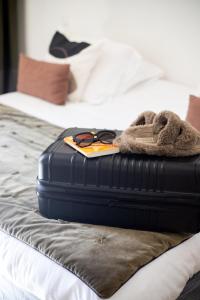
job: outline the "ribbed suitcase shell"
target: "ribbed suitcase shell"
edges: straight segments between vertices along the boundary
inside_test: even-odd
[[[184,232],[198,232],[200,229],[200,156],[196,156],[184,158],[177,158],[155,157],[144,155],[130,155],[118,154],[88,159],[64,143],[63,138],[89,129],[72,128],[63,132],[54,143],[47,148],[40,157],[38,178],[37,185],[37,192],[40,212],[46,217],[71,221],[146,230]]]

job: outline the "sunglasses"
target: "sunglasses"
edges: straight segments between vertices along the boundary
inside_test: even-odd
[[[102,130],[95,133],[91,132],[85,132],[79,133],[74,136],[73,137],[73,141],[80,147],[85,147],[89,146],[95,142],[99,141],[104,144],[112,144],[113,140],[116,136],[116,134],[114,131],[110,130]]]

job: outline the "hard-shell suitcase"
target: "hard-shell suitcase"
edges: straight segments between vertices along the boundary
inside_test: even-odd
[[[54,143],[49,146],[42,154],[39,161],[39,170],[37,184],[37,192],[39,203],[39,210],[45,217],[71,221],[145,230],[161,231],[188,232],[198,232],[200,229],[200,155],[182,158],[171,158],[142,155],[133,155],[117,154],[93,158],[87,158],[64,143],[63,138],[88,129],[72,128],[63,132]]]

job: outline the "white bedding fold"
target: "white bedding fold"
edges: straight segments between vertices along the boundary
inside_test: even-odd
[[[26,291],[23,290],[14,285],[14,284],[5,278],[4,276],[0,275],[0,299],[3,300],[40,300],[34,296]]]

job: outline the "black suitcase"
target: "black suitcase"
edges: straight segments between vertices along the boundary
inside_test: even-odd
[[[83,129],[73,128],[65,131],[59,136],[57,140],[46,149],[41,156],[39,162],[39,170],[37,184],[37,192],[39,203],[39,209],[41,214],[49,218],[61,219],[71,221],[87,223],[155,231],[196,232],[200,231],[200,155],[184,158],[171,158],[142,155],[133,155],[117,154],[94,158],[87,158],[70,147],[63,142],[63,138],[89,129]]]

